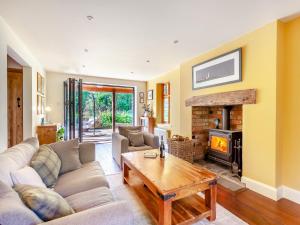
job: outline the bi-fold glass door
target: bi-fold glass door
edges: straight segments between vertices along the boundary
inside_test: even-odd
[[[64,118],[65,136],[65,140],[71,140],[69,139],[79,138],[80,142],[82,139],[82,81],[81,79],[77,80],[73,78],[70,78],[64,82]]]
[[[135,125],[135,94],[134,87],[126,87],[107,85],[84,83],[80,80],[72,79],[71,78],[64,82],[64,96],[65,108],[64,112],[65,126],[65,139],[67,140],[75,138],[85,141],[107,142],[107,141],[111,140],[111,133],[117,130],[118,126],[125,125]]]

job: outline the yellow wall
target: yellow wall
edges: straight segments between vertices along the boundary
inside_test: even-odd
[[[300,123],[300,23],[300,17],[288,22],[276,21],[208,52],[181,64],[177,76],[170,76],[171,72],[148,83],[150,87],[155,87],[155,83],[168,81],[170,77],[180,86],[180,93],[176,95],[175,102],[171,100],[171,111],[172,123],[179,128],[180,135],[191,136],[192,131],[191,108],[185,106],[185,100],[193,96],[251,88],[257,88],[257,105],[243,105],[243,148],[244,176],[274,187],[284,185],[300,191],[300,181],[298,174],[300,170],[300,149],[299,145]],[[197,90],[192,90],[192,66],[217,56],[235,49],[242,46],[242,68],[243,82]]]
[[[279,137],[280,139],[280,164],[281,184],[285,185],[292,188],[300,190],[300,181],[299,177],[300,165],[300,147],[299,143],[300,127],[300,83],[300,17],[293,20],[282,25],[283,39],[282,49],[283,53],[283,59],[284,68],[281,72],[281,81],[278,89],[281,90],[280,105],[280,114],[281,116],[279,121],[280,133]]]
[[[200,56],[186,62],[181,65],[181,106],[181,134],[191,136],[191,108],[184,105],[184,101],[192,96],[236,90],[252,88],[257,88],[257,104],[253,105],[243,105],[243,176],[259,181],[272,186],[276,186],[276,50],[277,40],[276,36],[277,30],[277,23],[275,22],[264,27]],[[242,47],[242,71],[243,81],[238,83],[197,90],[192,91],[192,66],[209,59],[240,47]]]
[[[148,105],[150,103],[153,109],[154,113],[154,117],[158,116],[160,121],[159,117],[160,118],[157,114],[157,107],[159,107],[160,103],[161,102],[157,102],[157,95],[156,84],[161,83],[165,83],[169,82],[170,84],[170,120],[171,130],[172,134],[179,134],[180,132],[180,78],[180,72],[179,68],[177,68],[172,71],[168,73],[162,75],[154,79],[149,81],[147,84],[147,89],[149,90],[153,89],[154,97],[153,95],[153,100],[148,101]]]
[[[174,82],[180,84],[180,94],[177,94],[175,102],[171,100],[172,105],[180,108],[180,110],[171,110],[171,123],[176,121],[175,126],[180,128],[180,134],[190,136],[192,131],[191,107],[185,107],[185,100],[193,96],[205,94],[252,88],[257,88],[257,104],[243,106],[243,142],[244,152],[243,156],[244,168],[244,176],[264,183],[273,186],[277,185],[276,176],[276,67],[277,21],[226,44],[209,52],[192,59],[180,65],[180,80]],[[243,82],[214,87],[198,90],[192,90],[192,66],[237,48],[242,47]],[[155,82],[160,82],[172,76],[167,74],[153,81],[149,82],[149,89],[153,88]],[[179,120],[180,124],[177,124]]]

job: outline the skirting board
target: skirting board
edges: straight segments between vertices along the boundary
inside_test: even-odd
[[[289,200],[297,203],[300,204],[300,191],[290,188],[286,186],[283,185],[281,186],[277,189],[278,191],[277,190],[278,195],[278,199],[283,198],[285,198]]]
[[[272,199],[276,201],[278,200],[277,191],[277,189],[271,186],[265,184],[261,182],[259,182],[250,178],[246,177],[243,176],[241,180],[244,184],[245,183],[247,188],[256,192],[267,197]]]
[[[296,203],[300,204],[300,191],[293,189],[283,185],[277,188],[267,185],[261,182],[259,182],[247,177],[242,177],[242,182],[245,183],[247,188],[258,193],[276,201],[282,198],[285,198]]]

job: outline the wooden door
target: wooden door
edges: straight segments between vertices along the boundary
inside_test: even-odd
[[[8,102],[7,100],[8,108],[8,147],[10,147],[19,143],[22,142],[23,138],[23,74],[22,70],[16,69],[8,69],[7,76],[7,82]]]

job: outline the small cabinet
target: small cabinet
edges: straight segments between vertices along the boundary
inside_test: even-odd
[[[48,124],[44,125],[41,125],[37,126],[36,131],[39,142],[41,145],[44,144],[48,144],[56,142],[56,138],[57,126],[56,124]]]
[[[140,117],[140,123],[143,127],[143,131],[145,131],[153,134],[154,132],[155,122],[155,118],[151,117]]]

